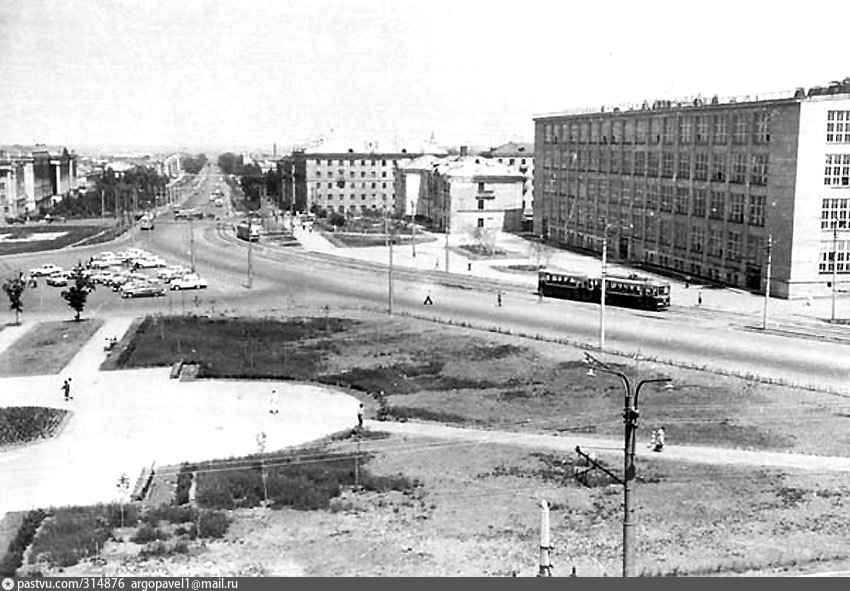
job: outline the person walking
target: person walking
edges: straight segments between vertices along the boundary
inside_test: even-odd
[[[498,307],[502,307],[502,294],[500,290],[498,293],[497,291],[497,305]]]
[[[423,305],[433,305],[433,302],[430,293],[428,293],[423,303]]]
[[[700,290],[698,293],[697,305],[698,307],[702,305],[702,294]]]
[[[61,388],[64,393],[64,400],[67,401],[74,399],[70,394],[71,382],[71,378],[66,378]]]
[[[275,415],[279,414],[279,397],[276,389],[273,389],[271,395],[270,402],[270,406],[269,413]]]
[[[656,452],[661,452],[665,445],[665,431],[663,427],[659,427],[656,433],[656,439],[655,446],[652,450]]]
[[[362,402],[359,405],[357,413],[358,425],[358,429],[362,430],[363,428],[364,412],[364,406]]]

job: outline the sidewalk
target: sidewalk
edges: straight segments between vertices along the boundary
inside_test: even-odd
[[[457,246],[471,242],[466,235],[454,235],[449,238],[449,270],[452,274],[485,278],[525,288],[536,289],[537,275],[532,269],[539,265],[598,275],[602,264],[598,258],[540,245],[517,236],[502,233],[497,240],[496,248],[506,253],[502,258],[479,259],[459,253]],[[673,306],[693,309],[694,315],[713,312],[748,316],[750,323],[760,326],[764,308],[764,297],[741,289],[731,288],[720,289],[692,284],[688,287],[681,281],[610,263],[607,272],[625,274],[631,272],[663,279],[671,284],[671,302]],[[768,307],[768,323],[780,324],[797,321],[823,327],[850,336],[850,326],[831,325],[827,322],[831,316],[831,298],[817,298],[810,303],[805,300],[786,300],[771,298]],[[432,271],[445,271],[446,235],[417,230],[416,257],[410,244],[396,245],[393,250],[393,264],[405,268]],[[294,235],[305,249],[337,256],[387,265],[390,260],[387,246],[340,248],[335,246],[316,230],[309,232],[296,225]],[[838,295],[836,299],[836,318],[850,318],[850,296]],[[526,270],[509,270],[511,266],[525,267]]]

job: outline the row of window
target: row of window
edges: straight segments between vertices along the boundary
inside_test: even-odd
[[[336,161],[338,166],[344,166],[346,162],[346,159],[334,160],[328,159],[325,164],[329,167],[333,167]],[[368,160],[359,160],[359,164],[362,166],[377,166],[378,160],[374,159],[370,159]],[[350,166],[355,166],[358,161],[354,159],[349,159],[348,162]],[[384,159],[380,161],[382,166],[388,166],[388,160]],[[322,160],[315,160],[315,166],[322,166]],[[398,166],[398,160],[392,160],[392,166]]]
[[[830,241],[825,241],[821,243],[820,251],[819,272],[821,274],[832,273],[834,268],[836,273],[850,273],[850,241],[844,240],[834,242]]]
[[[327,178],[345,178],[344,170],[340,170],[335,173],[331,171],[327,171]],[[313,178],[322,178],[322,172],[320,171],[316,171]],[[356,178],[356,171],[349,171],[349,178]],[[377,178],[377,171],[371,171],[370,178]],[[360,178],[366,178],[366,171],[360,171]],[[381,175],[382,179],[387,177],[387,172],[382,170]]]
[[[624,151],[619,154],[608,151],[592,150],[579,150],[571,153],[548,152],[544,154],[543,168],[553,175],[556,169],[581,172],[667,178],[683,180],[693,179],[698,181],[727,182],[742,184],[748,183],[762,186],[767,184],[769,154],[756,154],[716,152],[711,153],[701,152],[692,154],[688,152]]]
[[[339,182],[327,182],[327,188],[337,188],[344,189],[345,184],[343,181],[343,187],[339,187]],[[322,188],[322,182],[316,182],[314,187],[318,190]],[[371,182],[371,188],[375,189],[377,184],[376,182]],[[382,182],[381,184],[383,189],[387,188],[387,182]],[[353,182],[349,183],[350,188],[354,188],[356,183]],[[367,183],[361,183],[361,188],[366,188]]]
[[[827,143],[850,143],[850,111],[829,110],[827,120]]]
[[[336,195],[341,200],[345,200],[345,195],[341,194],[337,195],[331,193],[325,194],[321,193],[317,193],[314,197],[316,199],[325,199],[328,201],[332,201]],[[381,194],[373,193],[371,195],[372,200],[380,198],[385,202],[389,196],[385,194]],[[360,193],[361,200],[366,200],[368,194]],[[352,200],[356,199],[356,194],[352,193],[351,192],[350,197]],[[393,200],[395,198],[395,194],[393,192],[392,196]]]
[[[850,186],[850,154],[826,154],[825,161],[824,183],[826,186],[841,187],[845,187]]]
[[[767,111],[725,113],[709,115],[672,115],[647,118],[608,118],[558,123],[550,122],[543,123],[544,143],[589,144],[619,144],[674,144],[685,145],[693,143],[704,146],[710,142],[716,145],[725,144],[731,138],[733,144],[743,145],[751,141],[757,144],[767,144],[770,140],[771,114]]]
[[[515,158],[509,158],[507,163],[506,164],[509,166],[513,166],[517,163]],[[528,163],[527,162],[526,158],[521,158],[520,161],[520,166],[524,166]],[[499,158],[497,159],[499,163],[506,163],[503,161],[507,159],[503,158]]]

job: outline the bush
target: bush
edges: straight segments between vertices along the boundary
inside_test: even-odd
[[[129,527],[137,525],[140,519],[141,510],[137,504],[131,503],[125,503],[123,506],[123,527]],[[122,506],[118,503],[106,505],[107,519],[108,523],[111,528],[118,528],[122,526],[122,521],[121,516]]]
[[[152,527],[146,523],[139,527],[130,540],[131,542],[139,544],[144,544],[155,541],[167,539],[170,536],[157,528]]]
[[[199,523],[199,537],[204,538],[211,538],[216,539],[224,537],[230,524],[230,520],[224,512],[218,511],[205,511],[201,513]]]
[[[27,513],[18,529],[17,533],[10,543],[8,548],[0,561],[0,576],[7,577],[14,577],[16,570],[23,564],[23,556],[27,548],[32,542],[39,527],[47,515],[44,511],[37,509]]]
[[[94,506],[81,506],[53,509],[51,518],[45,521],[33,541],[29,561],[34,564],[37,558],[45,559],[51,566],[64,568],[75,565],[82,559],[94,555],[111,536],[110,516],[111,508],[106,505],[96,505]]]
[[[185,505],[176,506],[168,505],[161,505],[147,511],[142,520],[150,526],[156,527],[160,522],[164,521],[173,524],[193,523],[197,517],[197,510],[193,507]]]

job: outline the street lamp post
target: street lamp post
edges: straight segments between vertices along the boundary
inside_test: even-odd
[[[771,280],[772,247],[772,234],[768,234],[767,254],[766,283],[764,304],[762,329],[766,330],[767,326],[768,312],[768,304],[770,296]]]
[[[389,229],[388,219],[384,216],[384,229],[389,251],[388,283],[388,311],[389,315],[393,315],[393,237]]]
[[[639,415],[638,405],[641,388],[646,384],[653,383],[670,383],[672,378],[658,378],[641,380],[633,391],[629,378],[624,374],[609,367],[589,354],[585,352],[585,361],[589,366],[589,375],[593,375],[593,369],[606,373],[618,376],[622,381],[624,388],[624,462],[623,491],[623,577],[634,577],[634,570],[635,526],[634,511],[631,500],[633,484],[636,474],[635,463],[637,422]]]
[[[832,266],[831,302],[831,322],[835,323],[836,292],[837,290],[836,284],[837,280],[837,264],[838,260],[837,253],[837,223],[833,228]]]
[[[601,272],[600,297],[600,322],[599,345],[599,350],[604,352],[605,342],[605,329],[606,289],[607,261],[607,225],[604,230],[602,249]]]

